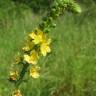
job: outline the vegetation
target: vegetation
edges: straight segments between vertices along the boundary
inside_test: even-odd
[[[78,96],[95,96],[96,92],[96,86],[95,88],[96,82],[96,78],[95,74],[96,70],[95,57],[95,48],[96,44],[95,43],[96,41],[95,36],[96,32],[95,31],[96,23],[95,18],[96,14],[95,5],[96,7],[95,2],[89,0],[87,3],[83,1],[81,1],[81,5],[83,10],[82,14],[78,15],[74,15],[66,12],[65,16],[63,16],[57,20],[56,24],[57,24],[55,31],[53,29],[49,34],[51,38],[53,38],[54,42],[52,46],[52,50],[53,50],[52,54],[47,57],[49,58],[42,58],[44,59],[40,61],[41,68],[42,67],[40,79],[33,79],[30,77],[26,76],[26,77],[20,88],[25,96]],[[23,43],[24,39],[28,33],[32,31],[32,29],[38,25],[41,20],[42,16],[42,14],[35,14],[32,12],[30,7],[25,4],[16,4],[10,0],[8,0],[2,1],[4,0],[0,1],[0,54],[0,58],[1,56],[0,62],[1,66],[0,73],[0,95],[2,96],[6,96],[6,94],[9,96],[12,91],[13,85],[8,81],[8,77],[11,64],[14,62],[14,54],[17,54]]]

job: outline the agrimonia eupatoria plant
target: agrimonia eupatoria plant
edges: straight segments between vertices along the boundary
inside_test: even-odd
[[[9,81],[13,83],[14,83],[15,89],[12,93],[11,96],[24,96],[21,94],[21,90],[20,92],[19,87],[24,80],[24,77],[27,72],[29,72],[30,76],[35,79],[40,77],[40,67],[38,63],[38,60],[43,58],[41,57],[43,56],[47,56],[50,52],[51,54],[51,50],[50,45],[52,41],[50,37],[49,39],[47,33],[51,31],[51,29],[56,27],[56,24],[54,22],[57,18],[61,16],[66,10],[74,13],[79,13],[81,12],[81,8],[80,7],[75,1],[71,0],[54,0],[54,4],[53,2],[52,6],[45,17],[42,18],[42,20],[41,24],[38,25],[37,28],[36,28],[30,33],[29,34],[27,37],[26,41],[23,47],[22,46],[22,50],[18,57],[16,57],[15,64],[14,63],[15,67],[15,69],[14,66],[12,70],[10,70],[10,74]],[[21,67],[19,71],[17,68],[19,67],[16,68],[16,66],[17,66],[20,65],[22,66],[22,69]]]

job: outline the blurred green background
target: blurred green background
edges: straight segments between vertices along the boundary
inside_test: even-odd
[[[71,13],[65,12],[65,14],[56,21],[57,25],[56,29],[51,32],[50,31],[50,35],[53,39],[52,52],[52,54],[40,62],[41,69],[41,75],[40,79],[33,79],[30,77],[26,78],[29,80],[26,82],[22,83],[21,89],[24,96],[96,96],[96,1],[94,0],[77,0],[77,1],[80,5],[82,9],[82,13],[77,15]],[[50,0],[46,0],[46,2],[43,0],[32,0],[32,4],[31,2],[30,4],[31,0],[19,0],[0,0],[0,96],[10,96],[10,94],[13,88],[14,88],[12,84],[8,81],[8,77],[9,71],[15,55],[16,55],[21,47],[25,37],[30,32],[41,22],[42,14],[44,14],[50,5],[50,1],[53,2]],[[35,5],[33,1],[37,1],[35,3]],[[34,8],[36,9],[34,12]]]

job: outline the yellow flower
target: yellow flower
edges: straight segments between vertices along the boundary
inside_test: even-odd
[[[21,92],[19,91],[21,90],[15,90],[12,94],[12,96],[22,96]]]
[[[11,71],[10,74],[10,80],[16,81],[15,80],[17,79],[18,75],[18,71]]]
[[[37,64],[38,60],[39,56],[38,58],[38,53],[35,51],[33,51],[31,55],[27,55],[27,54],[24,55],[24,59],[27,63],[36,64]]]
[[[40,74],[39,75],[40,67],[34,66],[36,67],[31,68],[30,71],[30,76],[32,76],[34,78],[39,78]]]
[[[28,38],[28,40],[26,42],[24,47],[22,47],[22,50],[25,51],[30,51],[33,47],[34,45],[32,41]]]
[[[40,46],[40,50],[42,55],[44,56],[48,55],[46,54],[51,52],[50,46],[49,48],[49,45],[51,42],[50,38],[47,42],[43,42]]]
[[[37,29],[36,32],[31,32],[33,33],[29,34],[29,38],[30,36],[32,40],[33,40],[34,44],[38,44],[44,41],[46,37],[43,31],[39,29]]]

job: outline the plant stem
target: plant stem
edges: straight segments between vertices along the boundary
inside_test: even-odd
[[[19,86],[21,83],[24,77],[27,70],[29,66],[29,64],[25,63],[23,66],[22,70],[21,71],[20,76],[16,83],[16,87],[20,87]]]

